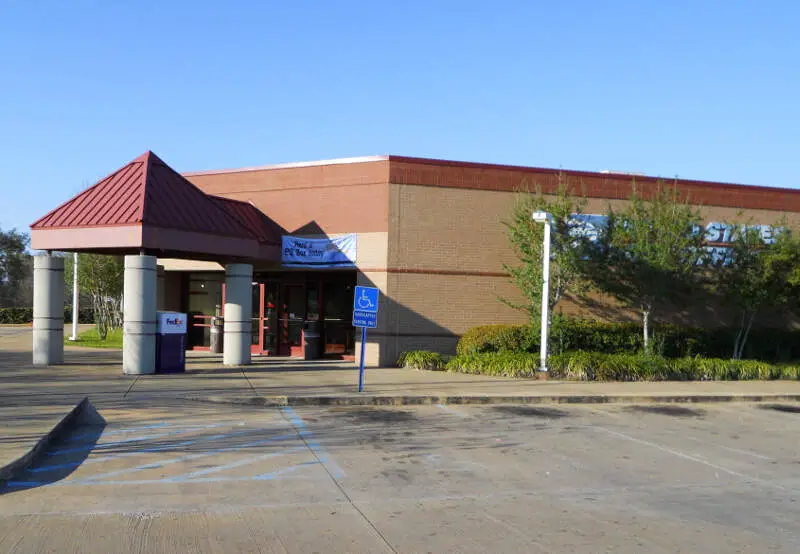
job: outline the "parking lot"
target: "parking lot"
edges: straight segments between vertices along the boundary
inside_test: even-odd
[[[414,408],[248,408],[164,400],[157,406],[143,403],[110,403],[97,406],[103,421],[86,424],[52,447],[42,461],[4,489],[0,499],[0,551],[101,551],[478,552],[677,552],[797,552],[800,548],[798,489],[800,409],[794,405],[508,406],[430,406]]]

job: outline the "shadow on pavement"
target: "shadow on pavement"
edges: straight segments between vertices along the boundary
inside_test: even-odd
[[[704,417],[706,414],[705,410],[673,405],[655,405],[651,406],[637,405],[625,407],[625,412],[638,413],[647,413],[663,415],[667,415],[675,417]]]
[[[759,405],[759,409],[765,410],[769,410],[782,412],[789,413],[800,413],[800,406],[778,404]]]
[[[79,415],[75,425],[50,445],[48,449],[39,456],[32,465],[13,479],[0,483],[0,496],[3,495],[49,485],[64,479],[75,471],[88,457],[96,445],[106,426],[106,422],[90,403],[85,411]]]
[[[532,417],[551,419],[558,419],[566,417],[570,415],[567,411],[549,407],[521,406],[508,405],[492,406],[493,411],[513,416]]]

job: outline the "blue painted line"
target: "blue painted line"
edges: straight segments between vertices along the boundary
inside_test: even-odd
[[[167,427],[171,424],[165,422],[152,425],[109,431],[103,431],[101,436],[105,437],[106,436],[121,434],[132,432],[138,432],[138,431],[155,429]],[[94,436],[93,434],[89,432],[73,435],[65,442],[74,442],[81,439]]]
[[[9,487],[19,488],[24,487],[36,487],[44,485],[45,483],[37,481],[7,481],[6,484]]]
[[[297,446],[279,452],[275,452],[247,458],[226,464],[192,472],[177,476],[163,479],[165,482],[172,483],[192,482],[195,478],[236,468],[283,455],[301,450],[305,450],[305,446]]]
[[[177,483],[173,483],[166,479],[123,480],[118,480],[78,483],[78,485],[85,486],[112,486],[133,485],[137,486],[146,485],[162,485],[174,484],[187,485],[205,483],[244,482],[242,481],[261,482],[273,481],[278,479],[257,479],[253,477],[234,477],[217,476],[213,477],[201,477]],[[73,482],[61,482],[57,483],[41,483],[41,485],[56,486],[72,486]],[[283,478],[292,478],[291,474]]]
[[[280,478],[284,475],[288,473],[292,473],[297,470],[302,468],[302,467],[314,465],[319,463],[321,463],[315,460],[314,461],[304,462],[285,468],[271,472],[255,476],[250,479],[257,480],[272,480]]]
[[[26,469],[26,473],[40,473],[58,470],[63,469],[67,469],[74,468],[80,466],[82,462],[70,462],[72,463],[59,464],[46,466],[36,467]]]
[[[135,452],[128,452],[99,457],[100,458],[90,458],[86,460],[54,465],[42,466],[26,470],[27,472],[38,473],[62,469],[74,468],[84,464],[101,463],[127,457],[138,456],[143,454],[159,452],[209,441],[228,438],[252,433],[259,430],[251,428],[250,429],[228,433],[214,435],[162,445],[155,447],[143,448],[139,449]]]
[[[233,452],[246,448],[265,445],[279,441],[296,438],[296,434],[293,433],[240,445],[218,449],[196,454],[190,454],[176,458],[154,461],[131,468],[124,469],[91,476],[78,481],[74,481],[75,483],[84,484],[88,482],[93,482],[97,480],[156,468],[186,461],[199,459],[215,455],[220,453]]]
[[[468,416],[467,415],[443,404],[436,404],[436,407],[446,412],[454,415],[460,418],[465,418]]]
[[[315,440],[310,438],[312,435],[306,424],[296,413],[292,407],[288,406],[281,409],[287,416],[290,421],[299,431],[300,436],[306,439],[306,443],[319,460],[328,470],[335,479],[339,479],[345,475],[344,471],[333,461],[326,450]]]
[[[196,431],[200,431],[205,429],[222,427],[230,424],[213,424],[190,429],[183,429],[162,433],[137,437],[106,443],[100,443],[78,447],[63,449],[47,452],[46,456],[55,456],[65,454],[104,449],[106,448],[165,437],[180,434],[184,434]]]

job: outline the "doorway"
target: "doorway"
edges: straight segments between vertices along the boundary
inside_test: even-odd
[[[306,321],[317,321],[322,335],[321,354],[326,357],[341,359],[354,359],[355,349],[355,331],[351,322],[355,273],[345,272],[291,273],[258,274],[253,281],[251,297],[252,307],[251,353],[272,356],[302,357],[304,353],[303,327]],[[223,306],[225,283],[221,283]]]
[[[281,292],[278,337],[278,355],[298,357],[303,355],[303,325],[306,314],[306,286],[301,284],[283,284]]]
[[[251,353],[256,354],[276,355],[278,351],[277,345],[278,315],[278,283],[270,280],[253,283],[252,292],[252,317],[251,340]]]

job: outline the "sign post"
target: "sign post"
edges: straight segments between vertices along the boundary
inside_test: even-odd
[[[362,328],[361,341],[361,346],[359,372],[359,392],[363,392],[364,380],[365,353],[367,338],[367,328],[377,328],[377,319],[379,292],[377,288],[372,287],[356,286],[354,296],[353,326]]]

